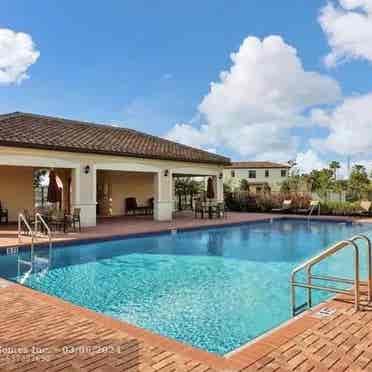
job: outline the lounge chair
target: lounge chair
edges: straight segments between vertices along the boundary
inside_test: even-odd
[[[369,215],[370,213],[372,202],[367,200],[365,200],[360,202],[360,209],[355,213],[358,215]]]
[[[0,203],[0,225],[2,221],[4,218],[5,223],[8,223],[8,209],[2,207],[1,200]]]
[[[319,215],[320,213],[320,202],[317,200],[311,200],[308,208],[301,208],[297,210],[297,213],[302,214],[310,214],[310,212],[312,213],[313,211],[317,209]]]
[[[292,210],[292,200],[284,200],[281,208],[276,208],[272,209],[272,212],[278,213],[282,213],[289,212]]]
[[[143,206],[138,206],[137,201],[135,197],[129,197],[125,199],[125,214],[128,215],[145,215],[152,214],[153,212],[153,199],[151,197],[149,200],[149,205]],[[150,200],[152,199],[152,203]]]

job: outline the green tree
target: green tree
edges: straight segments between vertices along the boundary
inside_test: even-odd
[[[249,184],[247,180],[245,179],[241,179],[240,184],[240,190],[243,191],[249,191]]]
[[[360,200],[368,191],[370,185],[370,181],[365,167],[357,164],[353,167],[349,178],[348,185],[348,189],[350,196],[351,200]]]
[[[333,161],[329,164],[329,168],[333,173],[334,180],[338,179],[337,178],[337,170],[341,168],[340,163],[337,161]]]
[[[195,180],[190,177],[178,177],[175,181],[175,193],[178,198],[178,209],[182,211],[182,199],[184,199],[186,203],[188,195],[190,198],[190,205],[192,208],[192,200],[194,196],[200,193],[203,189],[203,183]]]
[[[334,184],[334,180],[333,171],[329,169],[325,168],[321,170],[313,170],[310,174],[311,191],[318,193],[322,198],[326,198],[329,191],[333,190]]]

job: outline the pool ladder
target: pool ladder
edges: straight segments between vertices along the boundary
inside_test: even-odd
[[[21,244],[21,238],[24,233],[22,227],[23,224],[26,228],[27,235],[31,237],[30,250],[30,260],[20,258],[20,256],[18,253],[18,276],[20,276],[22,270],[22,266],[29,268],[25,275],[26,277],[34,271],[35,266],[43,267],[45,269],[49,269],[51,264],[52,256],[52,236],[51,231],[49,227],[44,219],[39,212],[35,214],[34,229],[33,231],[31,227],[24,215],[21,212],[18,216],[18,239]],[[39,223],[43,226],[47,234],[49,247],[48,254],[48,258],[39,257],[35,255],[34,247],[35,239],[38,233],[38,229]]]
[[[372,294],[372,269],[371,267],[372,247],[370,239],[366,235],[359,234],[348,240],[341,241],[332,246],[300,265],[292,271],[290,283],[291,289],[291,299],[292,315],[295,316],[312,307],[312,290],[324,291],[337,294],[354,295],[354,302],[355,310],[359,310],[360,302],[360,289],[361,285],[366,285],[368,290],[367,297],[369,302],[371,302]],[[354,278],[350,279],[341,277],[322,275],[316,275],[312,273],[313,267],[327,258],[346,248],[352,248],[354,255],[353,260],[354,274]],[[360,281],[360,260],[359,247],[357,242],[365,240],[367,251],[367,282]],[[296,300],[296,287],[307,289],[307,301],[297,307]],[[342,289],[332,286],[313,284],[313,280],[320,280],[325,282],[329,282],[347,284],[351,285],[351,290]],[[296,275],[304,269],[306,282],[296,281]]]

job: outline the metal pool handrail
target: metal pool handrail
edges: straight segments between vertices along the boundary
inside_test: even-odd
[[[23,214],[19,212],[18,217],[18,242],[21,243],[22,229],[22,222],[23,222],[27,229],[31,237],[31,246],[33,249],[34,243],[34,233],[27,220]]]
[[[355,309],[359,310],[359,298],[360,282],[359,273],[360,269],[359,256],[359,247],[354,241],[360,239],[364,239],[368,241],[368,251],[370,255],[370,240],[365,236],[358,235],[349,240],[344,240],[337,243],[299,266],[292,271],[291,278],[291,297],[292,315],[294,316],[303,309],[312,307],[312,289],[331,292],[332,293],[345,294],[350,295],[350,291],[341,289],[335,287],[315,285],[312,283],[312,279],[320,279],[326,281],[345,283],[354,285],[354,295]],[[346,247],[350,247],[353,248],[354,254],[354,260],[353,264],[354,268],[354,280],[343,278],[317,275],[312,275],[311,271],[314,265],[315,265]],[[296,304],[296,299],[295,288],[298,287],[307,288],[307,302],[297,307]],[[296,282],[295,278],[297,273],[306,268],[307,278],[307,283]],[[369,259],[368,264],[368,271],[370,274],[371,266],[371,262]],[[369,278],[369,282],[371,282],[370,277]]]
[[[371,241],[366,235],[362,234],[359,234],[354,236],[349,240],[353,242],[354,242],[358,240],[364,240],[367,244],[367,276],[368,296],[368,302],[372,302],[372,245]]]
[[[52,246],[52,236],[51,231],[48,225],[40,213],[36,213],[35,216],[35,234],[37,234],[38,230],[38,222],[39,220],[44,227],[46,229],[49,243],[49,247],[51,250]]]

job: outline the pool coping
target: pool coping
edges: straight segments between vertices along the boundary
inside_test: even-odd
[[[108,316],[74,304],[55,296],[40,292],[19,283],[10,281],[0,288],[0,291],[6,289],[19,291],[30,294],[34,298],[44,301],[52,305],[62,307],[66,310],[84,315],[90,319],[102,323],[110,328],[123,331],[132,336],[154,344],[163,346],[173,351],[220,369],[222,367],[228,368],[246,366],[253,364],[263,357],[281,346],[300,333],[320,322],[321,319],[314,317],[314,313],[338,296],[333,297],[306,311],[282,323],[250,341],[223,355],[216,354],[188,344],[131,324],[125,321],[112,318]],[[53,242],[53,246],[64,247],[79,245],[86,245],[93,242],[102,242],[112,240],[118,240],[167,234],[171,234],[174,228],[161,229],[163,230],[115,235]],[[308,220],[303,216],[280,216],[264,217],[256,220],[226,223],[205,226],[176,228],[180,232],[195,231],[233,226],[248,225],[254,223],[267,222],[273,220]],[[333,219],[329,217],[318,218],[314,217],[310,221],[320,221],[350,223],[364,223],[352,218],[341,218]],[[34,247],[48,246],[48,242],[39,242]],[[17,247],[25,250],[30,244]],[[3,284],[7,281],[0,277]]]

